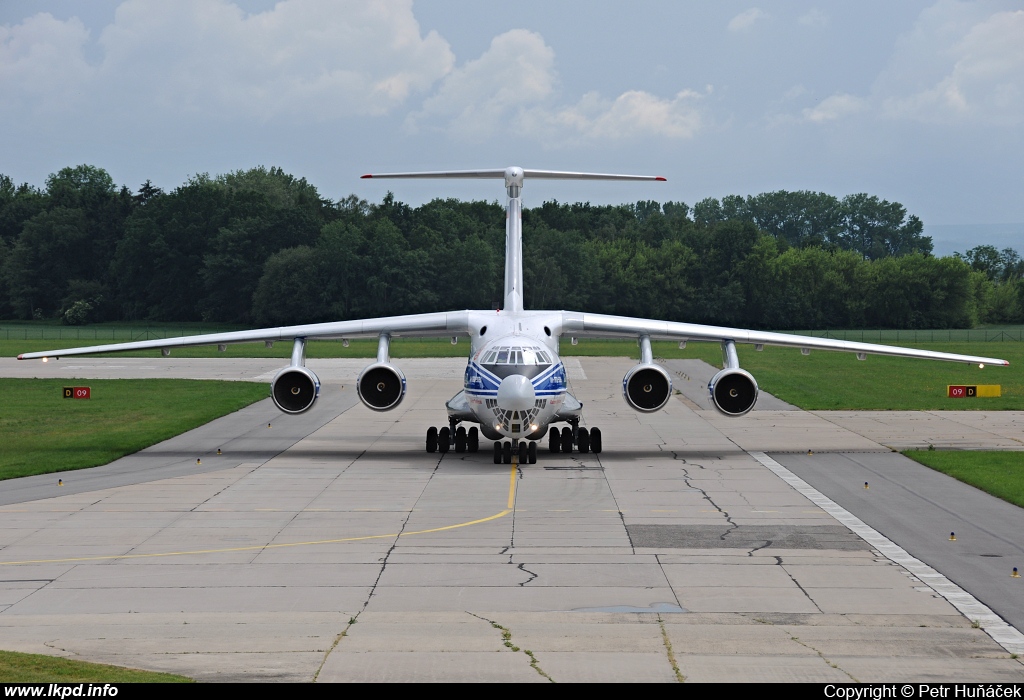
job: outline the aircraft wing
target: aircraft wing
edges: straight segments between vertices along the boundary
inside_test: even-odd
[[[440,337],[466,335],[469,331],[469,311],[464,311],[420,314],[280,327],[179,337],[26,353],[20,354],[17,359],[21,360],[153,349],[168,350],[172,348],[211,345],[221,345],[250,342],[290,341],[296,338],[317,339],[343,339],[378,336],[382,333],[387,333],[394,337]]]
[[[1008,366],[1009,362],[1002,359],[958,354],[859,342],[759,331],[597,314],[570,312],[563,312],[562,334],[566,336],[604,338],[649,336],[653,340],[661,340],[719,342],[729,340],[739,343],[851,352],[856,353],[939,360],[984,365]]]

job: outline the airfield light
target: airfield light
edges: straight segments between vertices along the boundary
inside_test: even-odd
[[[950,541],[956,541],[956,539],[955,532],[951,532],[949,538]]]
[[[979,369],[984,369],[984,365],[983,363],[979,363]]]

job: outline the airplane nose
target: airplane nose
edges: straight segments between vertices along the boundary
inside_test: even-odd
[[[527,377],[520,375],[511,375],[502,379],[498,389],[496,398],[498,406],[503,410],[509,411],[526,410],[533,408],[535,404],[535,394],[533,385]]]

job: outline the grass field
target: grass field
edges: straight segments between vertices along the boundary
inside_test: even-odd
[[[949,451],[909,450],[902,453],[918,462],[1020,507],[1024,508],[1024,452],[1016,451],[983,452],[979,451]]]
[[[192,679],[171,674],[151,672],[48,656],[5,651],[0,651],[0,683],[193,683]]]
[[[69,470],[101,465],[192,429],[268,396],[267,385],[241,382],[170,380],[89,380],[93,398],[86,400],[63,399],[62,387],[74,382],[60,379],[0,379],[0,436],[0,479]]]

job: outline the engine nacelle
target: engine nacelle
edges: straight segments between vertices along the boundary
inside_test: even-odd
[[[360,399],[368,408],[377,411],[386,411],[396,408],[402,401],[406,391],[406,379],[403,373],[396,367],[389,363],[378,362],[370,365],[363,370],[357,380],[357,392]]]
[[[710,381],[708,387],[712,402],[721,413],[730,416],[740,416],[745,414],[753,408],[758,396],[758,387],[756,381],[751,374],[741,368],[730,368],[719,371]]]
[[[306,367],[300,366],[291,366],[283,369],[273,378],[271,385],[271,397],[276,406],[283,412],[289,414],[300,414],[309,410],[315,403],[318,397],[320,388],[320,382],[316,374]]]
[[[659,410],[665,406],[671,397],[672,389],[671,379],[667,371],[659,365],[649,364],[639,364],[630,369],[623,378],[623,396],[628,405],[636,411],[648,413]]]

